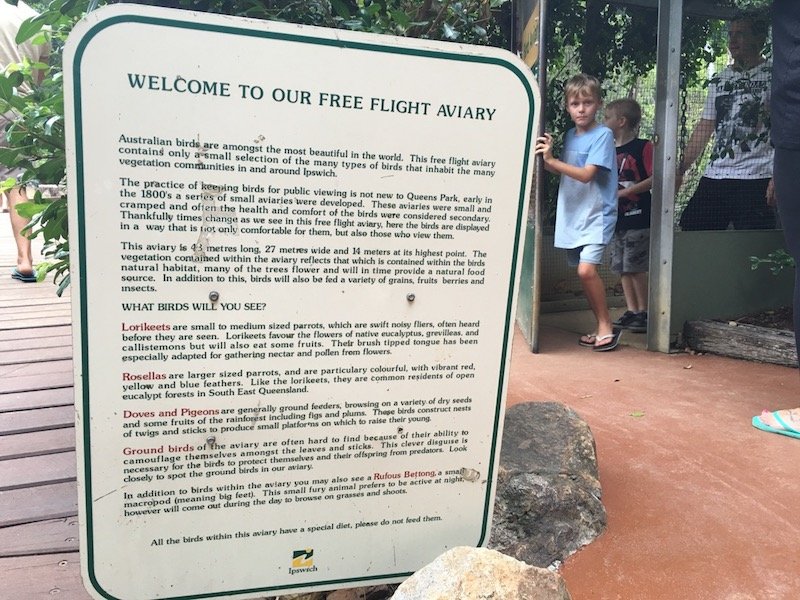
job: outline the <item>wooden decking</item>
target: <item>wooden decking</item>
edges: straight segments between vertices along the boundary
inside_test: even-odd
[[[58,597],[67,600],[89,599],[80,580],[78,545],[76,471],[70,302],[67,295],[59,299],[52,283],[32,284],[15,281],[9,276],[14,265],[15,250],[6,215],[0,215],[0,366],[0,597],[17,600]]]

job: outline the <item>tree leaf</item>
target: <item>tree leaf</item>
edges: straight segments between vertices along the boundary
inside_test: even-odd
[[[334,10],[338,16],[345,20],[350,19],[351,15],[345,3],[341,0],[331,0],[331,5]]]
[[[17,44],[22,44],[35,35],[39,33],[47,22],[44,12],[43,14],[26,20],[21,25],[16,36],[15,40]]]
[[[446,39],[451,40],[456,40],[459,36],[458,32],[450,25],[447,23],[443,23],[443,34]]]
[[[404,12],[400,10],[396,10],[391,13],[393,20],[404,28],[406,29],[411,25],[411,21],[408,15]]]
[[[52,130],[54,125],[60,121],[64,118],[60,115],[56,115],[51,117],[47,120],[45,124],[44,129],[46,135],[52,135]]]
[[[23,203],[19,203],[15,206],[19,215],[29,220],[45,210],[46,206],[41,204],[37,204],[32,202],[25,202]]]

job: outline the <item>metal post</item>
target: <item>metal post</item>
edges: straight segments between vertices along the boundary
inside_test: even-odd
[[[539,353],[539,340],[541,297],[542,244],[544,187],[545,170],[542,158],[538,156],[535,162],[534,216],[533,262],[532,281],[531,352]],[[541,93],[542,104],[539,108],[539,120],[536,124],[536,137],[542,136],[545,126],[545,108],[547,92],[547,29],[548,0],[540,0],[539,7],[540,12],[538,41],[539,46],[537,82]]]
[[[674,218],[674,208],[678,138],[681,39],[683,11],[683,0],[659,0],[657,48],[655,130],[654,176],[652,194],[651,238],[650,247],[649,325],[647,341],[649,350],[669,352],[670,346]]]

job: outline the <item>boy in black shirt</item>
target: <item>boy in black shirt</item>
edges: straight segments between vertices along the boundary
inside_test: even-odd
[[[611,271],[620,274],[627,310],[619,319],[614,322],[614,326],[640,333],[647,331],[647,317],[651,195],[653,160],[653,144],[648,140],[637,138],[638,127],[641,119],[641,106],[633,99],[620,99],[608,103],[605,112],[605,125],[611,129],[615,138],[619,187],[617,196],[619,203],[617,224],[611,246]]]

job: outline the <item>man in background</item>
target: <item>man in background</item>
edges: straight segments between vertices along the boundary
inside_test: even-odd
[[[32,63],[45,62],[49,52],[48,45],[33,45],[29,41],[18,45],[15,39],[21,25],[26,19],[35,17],[37,13],[20,0],[16,6],[7,3],[3,0],[0,4],[0,67],[5,71],[8,67],[27,59]],[[16,186],[7,193],[8,207],[12,229],[17,249],[17,265],[12,271],[12,278],[24,282],[36,282],[36,277],[33,268],[33,263],[30,240],[21,232],[29,221],[18,214],[16,208],[19,203],[28,201],[25,186]],[[16,116],[12,112],[0,115],[0,146],[6,146],[6,130]],[[0,165],[0,181],[21,175],[21,170]],[[31,91],[21,86],[19,91],[24,94]]]
[[[772,64],[762,56],[768,32],[768,21],[750,17],[731,21],[728,32],[729,49],[733,62],[710,80],[707,98],[700,118],[688,140],[684,157],[678,168],[678,188],[685,173],[703,153],[713,133],[714,139],[710,160],[695,192],[681,216],[680,223],[682,230],[725,230],[732,224],[735,229],[770,229],[775,227],[774,210],[767,203],[767,192],[772,176],[773,150],[770,144],[770,89]]]

